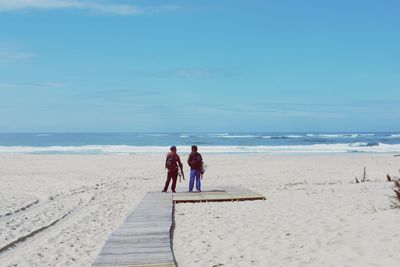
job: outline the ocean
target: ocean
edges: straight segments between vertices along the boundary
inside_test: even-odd
[[[0,154],[161,154],[166,153],[171,145],[176,145],[181,153],[189,153],[191,144],[196,144],[203,153],[232,154],[298,154],[321,153],[400,153],[400,132],[316,133],[271,133],[256,132],[252,133],[0,133]]]

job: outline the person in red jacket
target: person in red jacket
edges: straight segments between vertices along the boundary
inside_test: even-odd
[[[172,184],[171,189],[174,194],[176,189],[176,185],[179,169],[177,168],[181,168],[180,169],[184,180],[183,164],[181,162],[179,155],[177,154],[177,150],[175,146],[172,146],[169,153],[167,154],[166,158],[165,167],[167,170],[167,179],[165,183],[164,190],[163,188],[162,192],[167,192],[171,180],[172,178]]]
[[[203,161],[202,157],[200,153],[198,153],[198,149],[196,145],[191,146],[191,153],[188,158],[188,164],[190,167],[190,175],[189,188],[189,192],[193,191],[194,184],[196,180],[196,188],[198,192],[201,192],[201,179],[202,171]]]

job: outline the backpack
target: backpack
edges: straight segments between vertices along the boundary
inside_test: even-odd
[[[176,156],[172,155],[168,155],[166,159],[166,163],[165,165],[168,170],[175,170],[177,167],[177,160]]]
[[[202,166],[202,158],[200,154],[198,153],[196,153],[192,155],[191,160],[191,168],[198,170],[201,170]]]

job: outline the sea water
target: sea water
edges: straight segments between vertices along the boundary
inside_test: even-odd
[[[60,154],[158,154],[167,152],[170,145],[175,145],[181,153],[189,153],[191,144],[196,144],[203,153],[266,154],[349,153],[400,153],[400,132],[377,132],[325,133],[321,132],[281,133],[256,132],[252,133],[229,133],[224,133],[4,133],[0,134],[0,154],[34,153],[47,154],[51,153]]]

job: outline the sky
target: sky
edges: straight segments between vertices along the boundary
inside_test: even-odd
[[[0,132],[229,132],[396,131],[400,130],[400,3],[396,0],[339,0],[331,1],[309,0],[137,0],[0,0]]]

